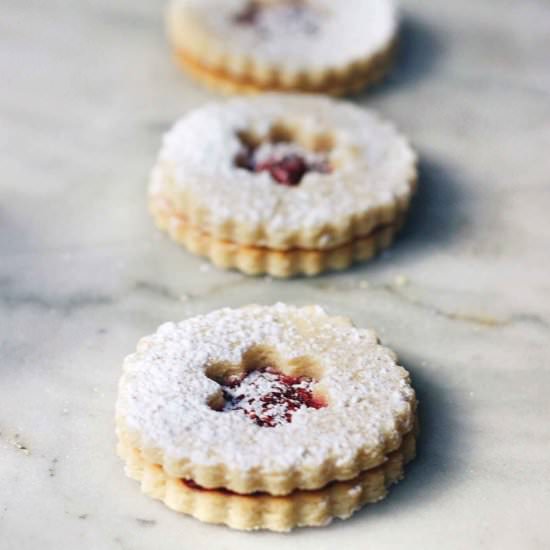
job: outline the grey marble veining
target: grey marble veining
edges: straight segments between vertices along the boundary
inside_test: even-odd
[[[543,0],[476,0],[406,3],[402,45],[396,69],[384,85],[353,99],[379,109],[410,135],[421,156],[419,191],[409,221],[395,247],[375,260],[341,274],[284,282],[220,272],[176,247],[154,230],[146,212],[144,190],[161,135],[176,116],[212,97],[180,74],[172,64],[162,32],[160,3],[139,1],[4,0],[0,17],[0,165],[0,548],[8,550],[79,548],[98,550],[299,548],[320,550],[338,548],[546,549],[550,547],[550,372],[549,368],[550,286],[550,154],[550,4]],[[386,343],[394,347],[411,373],[421,401],[422,433],[418,457],[388,499],[326,529],[301,529],[288,536],[267,533],[243,534],[180,516],[141,495],[136,484],[126,478],[114,453],[113,408],[121,360],[141,337],[166,320],[175,320],[217,307],[275,300],[319,304],[378,330]]]

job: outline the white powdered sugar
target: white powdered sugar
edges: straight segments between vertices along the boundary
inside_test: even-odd
[[[160,449],[166,461],[187,460],[200,465],[227,465],[240,470],[284,471],[291,467],[318,467],[331,458],[339,465],[351,464],[359,452],[377,451],[400,430],[412,427],[414,396],[406,371],[396,365],[394,353],[377,344],[377,337],[372,331],[355,328],[340,317],[330,317],[318,306],[299,308],[282,304],[271,306],[250,306],[239,309],[222,309],[177,323],[165,323],[152,335],[141,340],[137,352],[126,359],[117,404],[117,416],[122,419],[127,430],[139,439],[141,447]],[[281,420],[289,410],[275,410],[276,422],[261,426],[243,409],[227,406],[228,399],[243,393],[256,397],[283,390],[272,371],[254,372],[243,379],[226,396],[225,410],[214,410],[211,406],[213,399],[220,396],[223,388],[206,374],[213,365],[240,365],[246,352],[258,347],[270,350],[276,358],[274,368],[283,373],[288,365],[306,360],[317,368],[316,380],[286,380],[286,386],[296,384],[295,390],[318,392],[325,402],[318,406],[295,406],[289,419]],[[400,422],[411,426],[395,425]]]
[[[280,160],[287,156],[291,156],[295,155],[303,158],[308,165],[316,164],[324,162],[326,158],[324,154],[311,151],[295,143],[284,142],[276,143],[264,142],[255,150],[255,162],[260,163],[272,160]]]
[[[416,156],[407,142],[392,125],[382,121],[373,113],[349,103],[316,96],[296,96],[267,94],[259,97],[234,99],[226,102],[208,104],[191,112],[182,118],[165,137],[153,175],[150,193],[167,196],[184,215],[190,204],[201,213],[200,228],[213,236],[223,235],[228,223],[237,223],[259,236],[258,245],[268,242],[270,235],[275,234],[283,241],[305,231],[312,235],[321,234],[329,227],[340,227],[369,212],[382,208],[391,208],[396,202],[410,196],[414,183]],[[332,144],[321,156],[317,150],[309,153],[314,157],[323,156],[331,166],[330,173],[311,171],[305,174],[297,186],[277,185],[266,170],[257,173],[236,166],[235,160],[243,145],[239,135],[250,132],[261,142],[268,142],[271,130],[281,125],[293,129],[299,135],[314,139],[324,135]],[[289,143],[276,145],[280,148],[291,147]],[[272,144],[262,146],[266,149],[274,148]],[[301,150],[306,148],[299,142]]]
[[[397,15],[393,0],[283,0],[272,1],[226,0],[173,0],[172,12],[182,26],[179,35],[182,48],[191,46],[186,42],[185,23],[193,22],[194,38],[205,42],[212,50],[273,64],[280,64],[297,70],[338,67],[372,56],[387,48],[397,30]]]
[[[356,498],[360,496],[363,490],[362,484],[358,484],[353,486],[347,490],[347,494],[349,497]]]

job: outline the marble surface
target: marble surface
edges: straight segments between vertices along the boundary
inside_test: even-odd
[[[396,69],[386,84],[354,100],[376,107],[410,135],[422,158],[420,188],[409,222],[395,247],[374,261],[341,274],[283,282],[219,272],[181,250],[155,231],[145,209],[144,190],[161,134],[178,115],[212,97],[181,75],[172,64],[162,33],[160,2],[91,0],[4,0],[0,17],[0,162],[0,548],[8,550],[76,548],[105,550],[184,549],[348,549],[545,549],[550,547],[550,408],[549,404],[550,240],[550,4],[544,0],[455,0],[443,3],[411,0],[406,3],[402,47]],[[302,304],[316,302],[378,330],[410,370],[420,398],[423,429],[418,458],[387,500],[327,529],[300,529],[290,535],[245,534],[180,516],[141,495],[136,484],[125,477],[114,453],[113,408],[122,357],[132,350],[138,338],[166,320],[176,320],[217,307],[279,300]]]

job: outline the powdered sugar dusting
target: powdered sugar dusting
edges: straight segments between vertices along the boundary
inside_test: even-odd
[[[372,331],[356,328],[337,317],[330,317],[318,306],[299,308],[282,304],[271,306],[250,306],[239,309],[226,308],[177,323],[165,323],[154,334],[141,340],[136,353],[126,358],[117,405],[117,414],[128,430],[138,438],[142,449],[162,449],[166,469],[173,475],[186,477],[172,468],[174,461],[189,461],[194,464],[211,465],[227,464],[238,470],[286,471],[292,467],[318,467],[331,457],[338,466],[353,463],[358,452],[373,452],[384,446],[387,437],[395,437],[396,418],[412,426],[414,395],[405,370],[396,365],[393,353],[377,344],[376,336]],[[219,412],[209,406],[216,397],[220,398],[223,388],[206,374],[217,365],[240,365],[248,351],[258,347],[270,351],[278,371],[306,360],[318,368],[318,388],[327,401],[323,408],[301,407],[293,411],[292,422],[278,423],[269,429],[262,428],[240,411]]]
[[[361,484],[360,483],[355,485],[354,485],[347,490],[348,497],[357,498],[362,494],[363,488]]]
[[[322,163],[326,161],[326,155],[308,150],[294,143],[285,142],[273,143],[266,142],[261,144],[256,150],[256,163],[262,163],[272,159],[281,160],[286,156],[294,155],[303,157],[307,164],[313,165]]]

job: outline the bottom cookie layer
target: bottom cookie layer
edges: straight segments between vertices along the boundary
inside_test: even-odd
[[[262,80],[255,79],[253,73],[238,77],[222,69],[213,69],[208,67],[184,50],[175,50],[175,58],[179,65],[194,78],[209,88],[225,94],[250,94],[271,91],[287,92],[320,93],[335,96],[342,96],[357,93],[363,89],[380,81],[388,71],[392,63],[395,52],[395,43],[392,43],[389,47],[366,63],[360,68],[353,70],[341,77],[330,79],[317,85],[307,84],[307,79],[296,80],[295,82],[283,83],[278,81],[274,72],[274,79]]]
[[[119,442],[118,454],[126,463],[125,470],[127,475],[141,483],[142,492],[165,503],[170,509],[190,515],[206,523],[224,524],[232,528],[245,530],[264,529],[284,532],[300,526],[320,526],[328,524],[335,518],[345,519],[365,505],[385,498],[389,487],[403,478],[404,465],[414,458],[416,450],[416,438],[414,430],[404,438],[400,449],[390,454],[385,463],[374,469],[365,471],[352,480],[333,482],[318,490],[299,490],[285,496],[274,496],[264,493],[243,495],[224,490],[206,490],[177,478],[168,477],[161,466],[146,462],[138,450]]]
[[[226,269],[234,268],[250,275],[260,275],[264,274],[284,278],[302,274],[312,276],[326,271],[345,269],[355,262],[368,260],[381,250],[390,246],[396,234],[404,222],[405,214],[401,212],[392,224],[376,227],[372,233],[335,248],[326,250],[296,249],[281,251],[267,248],[246,246],[231,242],[216,239],[187,223],[184,218],[177,213],[164,198],[157,195],[152,197],[150,203],[150,210],[158,228],[168,233],[171,238],[195,254],[209,258],[216,266]]]

